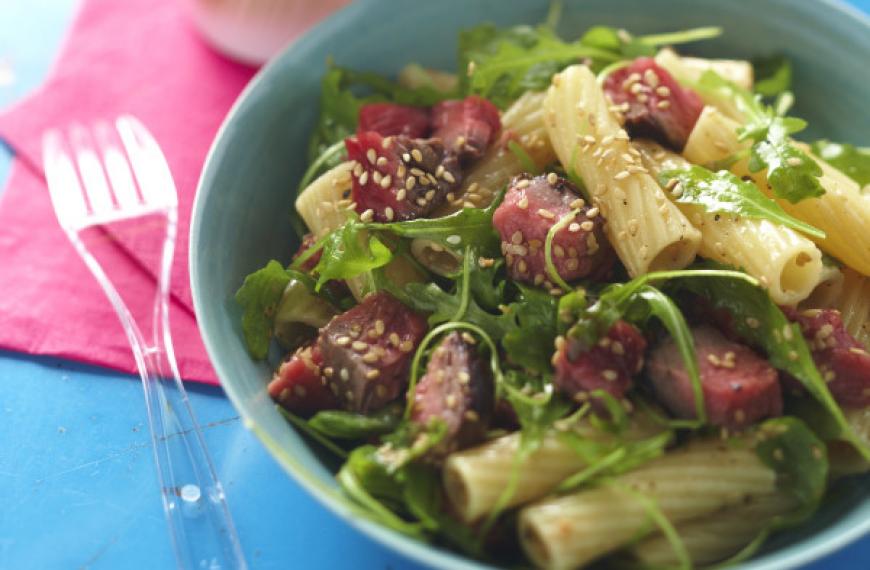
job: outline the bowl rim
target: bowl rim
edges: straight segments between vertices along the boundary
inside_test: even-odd
[[[471,570],[492,569],[491,565],[484,564],[448,550],[442,549],[400,534],[372,521],[359,517],[336,495],[340,492],[322,482],[266,433],[248,411],[243,398],[232,382],[222,382],[229,374],[220,363],[218,346],[198,327],[209,359],[217,374],[222,388],[242,418],[243,425],[252,431],[283,469],[321,505],[345,522],[377,542],[421,564],[432,566],[436,565]],[[222,121],[209,148],[198,179],[191,211],[191,220],[188,238],[190,246],[197,242],[202,226],[202,211],[210,191],[206,184],[225,139],[225,135],[251,97],[282,65],[282,61],[289,53],[319,42],[319,36],[341,28],[379,0],[358,0],[341,8],[289,43],[265,64],[259,68],[237,97]],[[821,541],[813,541],[810,536],[798,543],[778,551],[777,567],[786,570],[811,563],[840,549],[870,533],[870,517]],[[859,23],[870,32],[870,14],[842,0],[815,0],[817,10],[830,10]],[[199,263],[199,250],[189,246],[188,268],[195,315],[199,324],[207,303],[202,296],[199,277],[195,269]],[[766,556],[757,560],[751,559],[736,567],[743,570],[771,570]],[[294,431],[299,432],[294,426],[288,426]]]

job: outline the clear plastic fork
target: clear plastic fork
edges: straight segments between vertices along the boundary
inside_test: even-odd
[[[111,122],[99,122],[90,131],[81,126],[72,126],[65,135],[56,129],[43,135],[43,161],[51,199],[59,223],[77,252],[104,290],[120,320],[132,349],[142,382],[163,505],[177,566],[186,569],[243,569],[247,567],[224,495],[201,431],[180,378],[171,340],[169,324],[169,284],[177,230],[177,194],[168,165],[157,143],[142,123],[132,116],[122,116]],[[137,218],[156,215],[166,221],[162,243],[157,287],[151,314],[137,319],[125,303],[111,277],[88,247],[84,232],[90,228]]]

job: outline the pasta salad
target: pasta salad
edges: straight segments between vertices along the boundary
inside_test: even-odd
[[[795,137],[807,124],[791,114],[791,64],[779,56],[750,61],[696,58],[680,54],[672,47],[717,36],[717,27],[643,36],[598,25],[573,42],[558,38],[550,24],[502,29],[486,24],[461,32],[456,74],[408,65],[395,80],[330,64],[322,83],[320,114],[308,151],[309,167],[299,185],[293,221],[303,239],[289,266],[274,260],[247,277],[238,292],[245,341],[253,358],[271,359],[277,368],[267,390],[284,414],[332,463],[345,498],[354,511],[394,530],[499,565],[576,569],[601,559],[614,568],[686,568],[736,562],[752,556],[770,533],[804,522],[816,509],[833,479],[870,470],[870,202],[861,189],[870,182],[870,150],[828,141],[802,142]]]

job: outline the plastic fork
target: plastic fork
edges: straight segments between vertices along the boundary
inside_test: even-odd
[[[43,135],[43,161],[51,199],[59,223],[77,252],[100,284],[120,319],[133,352],[143,385],[149,424],[163,505],[177,566],[186,569],[243,569],[247,567],[223,492],[199,426],[180,378],[171,340],[169,324],[169,283],[177,229],[177,194],[168,165],[157,143],[142,123],[132,116],[122,116],[111,122],[98,122],[90,131],[79,125],[69,128],[66,139],[59,130],[50,130]],[[88,248],[82,232],[90,228],[146,216],[164,216],[165,224],[157,288],[150,317],[137,320],[125,304],[111,278]]]

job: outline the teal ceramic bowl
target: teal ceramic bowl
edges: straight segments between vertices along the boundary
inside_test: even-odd
[[[338,498],[331,464],[277,413],[265,391],[270,365],[252,362],[244,348],[233,295],[245,276],[271,258],[288,261],[297,244],[289,220],[296,185],[304,170],[306,142],[317,115],[319,84],[328,55],[341,65],[393,74],[411,60],[436,68],[454,69],[457,30],[490,20],[499,25],[543,22],[547,1],[449,0],[410,3],[400,0],[363,0],[334,15],[293,45],[259,72],[230,111],[210,152],[199,184],[190,239],[190,271],[197,316],[209,355],[229,397],[247,423],[283,467],[325,505],[365,533],[416,560],[435,567],[480,568],[480,564],[406,538],[354,516]],[[870,60],[870,24],[865,16],[838,3],[815,1],[615,0],[566,0],[559,32],[571,39],[593,24],[608,24],[644,34],[707,25],[723,26],[724,36],[697,46],[698,55],[745,57],[784,51],[795,63],[796,114],[809,120],[812,135],[861,144],[870,143],[870,76],[865,63]],[[801,529],[776,537],[760,556],[742,566],[745,570],[780,570],[804,564],[837,549],[870,531],[870,478],[848,480],[835,488],[816,517]]]

